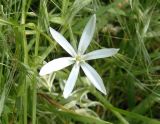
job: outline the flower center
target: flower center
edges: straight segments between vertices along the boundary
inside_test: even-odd
[[[80,62],[82,59],[80,55],[77,55],[75,58],[75,60]]]

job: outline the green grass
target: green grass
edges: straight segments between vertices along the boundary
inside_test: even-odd
[[[159,86],[160,82],[160,19],[160,0],[116,0],[112,1],[102,0],[17,0],[1,0],[0,3],[0,123],[5,124],[77,124],[140,124],[160,124],[159,106],[160,90]],[[44,63],[59,57],[68,56],[65,52],[52,38],[49,32],[49,26],[62,33],[70,42],[75,47],[76,47],[84,27],[88,20],[95,12],[97,18],[96,31],[92,42],[88,50],[89,51],[105,47],[112,48],[120,48],[119,53],[115,56],[110,58],[95,60],[90,63],[98,72],[101,75],[108,93],[106,97],[92,87],[82,72],[79,77],[72,96],[67,99],[63,98],[62,94],[64,86],[64,79],[66,81],[72,68],[67,68],[45,77],[39,77],[39,71]]]

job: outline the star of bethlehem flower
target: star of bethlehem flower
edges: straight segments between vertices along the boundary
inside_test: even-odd
[[[85,28],[80,39],[78,50],[75,50],[63,36],[58,32],[52,28],[50,26],[50,32],[52,36],[59,45],[71,55],[71,57],[64,57],[56,59],[53,60],[44,65],[41,69],[39,74],[42,76],[62,69],[72,64],[74,64],[68,79],[66,82],[63,93],[64,98],[68,98],[71,93],[77,80],[80,68],[81,67],[85,74],[93,85],[100,91],[106,95],[106,91],[105,87],[101,78],[94,68],[89,65],[86,61],[95,59],[109,57],[115,55],[118,51],[120,49],[112,48],[106,48],[98,50],[88,53],[85,54],[85,52],[89,45],[91,41],[94,34],[96,22],[96,15],[93,15],[90,19],[85,27]]]

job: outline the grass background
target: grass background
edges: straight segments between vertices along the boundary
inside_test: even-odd
[[[160,82],[160,31],[160,0],[0,0],[0,95],[0,123],[4,124],[84,124],[160,124],[160,90],[159,86]],[[88,51],[90,51],[104,47],[109,48],[120,48],[119,53],[114,57],[97,60],[95,60],[90,63],[98,72],[101,76],[108,92],[108,96],[104,96],[91,85],[83,73],[80,74],[72,96],[67,99],[63,98],[62,94],[64,86],[64,80],[67,79],[70,72],[70,67],[50,75],[41,78],[38,73],[43,64],[55,58],[63,56],[69,56],[65,52],[51,37],[48,27],[50,26],[63,34],[75,48],[78,42],[87,20],[95,13],[97,17],[96,31]]]

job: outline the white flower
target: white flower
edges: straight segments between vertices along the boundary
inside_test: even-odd
[[[87,63],[86,64],[86,60],[91,60],[101,58],[109,57],[115,55],[118,51],[120,49],[110,48],[106,48],[98,50],[85,54],[84,54],[90,43],[93,36],[95,30],[96,20],[96,15],[93,15],[85,27],[84,31],[83,31],[79,44],[77,52],[61,34],[50,27],[50,32],[52,36],[55,40],[57,42],[72,56],[70,57],[64,57],[56,59],[53,60],[44,65],[41,69],[39,74],[42,76],[48,74],[62,69],[72,64],[74,64],[68,79],[65,85],[63,94],[64,98],[67,98],[71,93],[73,89],[77,79],[80,68],[80,66],[92,84],[100,91],[106,95],[106,91],[105,87],[101,78],[94,68],[92,67]]]

